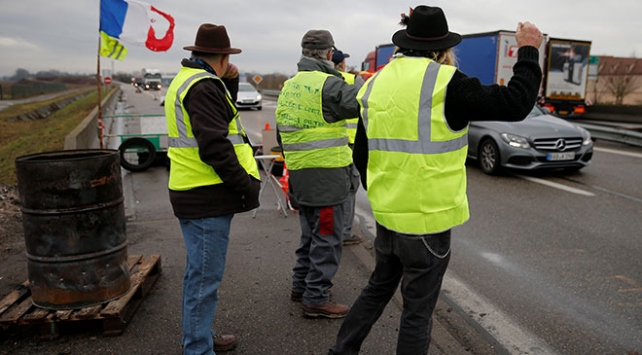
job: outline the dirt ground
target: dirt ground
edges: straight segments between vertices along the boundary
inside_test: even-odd
[[[19,201],[19,196],[17,187],[11,187],[0,183],[0,300],[13,289],[27,280],[25,245]]]

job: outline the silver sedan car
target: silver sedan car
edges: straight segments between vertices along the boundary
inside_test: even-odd
[[[478,160],[482,171],[488,174],[496,174],[503,168],[522,170],[561,169],[568,171],[578,171],[591,163],[593,144],[590,133],[585,129],[577,125],[549,114],[547,110],[535,106],[529,114],[527,118],[519,122],[479,121],[470,123],[468,138],[468,157]]]
[[[238,90],[236,104],[237,108],[255,108],[258,110],[262,110],[262,97],[260,93],[254,88],[254,86],[247,82],[240,82]]]

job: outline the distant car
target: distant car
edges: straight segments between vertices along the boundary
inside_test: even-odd
[[[471,122],[468,134],[468,157],[477,160],[483,172],[490,174],[496,174],[503,168],[522,170],[557,169],[563,169],[567,171],[578,171],[591,163],[593,144],[590,133],[585,129],[577,125],[549,114],[548,110],[534,106],[527,118],[519,122],[481,121]]]
[[[146,90],[160,90],[162,89],[162,85],[160,81],[147,81],[146,83],[145,81],[144,88]]]
[[[249,83],[245,82],[240,82],[239,87],[236,103],[237,108],[255,108],[261,111],[262,107],[262,97],[260,93]]]

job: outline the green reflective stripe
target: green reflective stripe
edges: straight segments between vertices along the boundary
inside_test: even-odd
[[[348,142],[348,137],[341,137],[341,138],[322,140],[307,142],[299,143],[283,144],[283,149],[286,151],[307,151],[316,149],[329,148],[334,147],[347,146]]]
[[[280,132],[293,132],[303,130],[309,128],[305,128],[293,126],[282,126],[278,125],[278,128]]]
[[[376,150],[392,152],[400,152],[420,154],[434,154],[445,153],[459,150],[466,146],[468,142],[467,134],[447,141],[441,141],[435,142],[431,141],[432,94],[436,85],[438,73],[441,65],[435,62],[431,62],[428,66],[424,75],[422,87],[420,95],[418,124],[418,136],[417,140],[386,139],[382,138],[368,139],[368,144],[369,150]],[[373,79],[369,84],[362,100],[366,106],[371,91]],[[364,124],[367,129],[367,107],[364,106]]]
[[[204,77],[210,77],[217,78],[213,74],[206,72],[202,72],[194,75],[186,80],[185,81],[176,92],[176,99],[174,103],[177,128],[179,137],[178,146],[171,145],[171,139],[170,142],[170,147],[197,147],[196,142],[193,137],[188,137],[187,129],[185,124],[183,111],[181,105],[181,99],[182,95],[186,89],[190,86],[193,81],[200,79]]]

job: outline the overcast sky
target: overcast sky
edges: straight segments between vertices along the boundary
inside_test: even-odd
[[[193,43],[198,26],[206,22],[226,25],[233,46],[244,50],[241,54],[233,55],[231,60],[243,72],[278,73],[293,74],[300,56],[300,40],[308,29],[326,29],[332,32],[337,47],[352,56],[346,60],[348,65],[359,67],[366,54],[378,44],[390,43],[392,34],[399,29],[400,13],[422,3],[384,0],[253,0],[147,0],[151,5],[174,16],[176,24],[174,45],[166,52],[152,52],[145,48],[125,44],[130,52],[124,61],[101,60],[101,67],[117,71],[133,72],[145,67],[157,67],[163,72],[177,72],[180,67],[180,60],[190,54],[182,48]],[[531,21],[545,33],[553,37],[592,41],[591,55],[608,55],[625,57],[642,56],[642,36],[640,32],[642,21],[642,0],[585,1],[555,0],[523,1],[514,0],[442,0],[422,4],[444,8],[451,31],[463,34],[515,29],[518,21]],[[99,0],[0,0],[0,76],[12,76],[19,67],[34,72],[53,69],[73,73],[96,73],[97,64],[96,57],[99,33]]]

